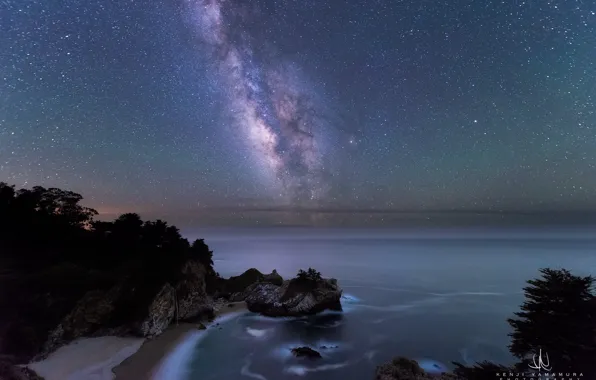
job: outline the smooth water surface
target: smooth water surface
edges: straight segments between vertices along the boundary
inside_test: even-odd
[[[272,319],[250,314],[243,315],[212,329],[195,347],[190,365],[189,379],[224,380],[247,378],[275,380],[301,378],[317,380],[371,379],[376,365],[398,355],[417,359],[426,369],[439,371],[452,368],[451,361],[466,363],[489,360],[505,364],[513,361],[507,351],[509,326],[506,321],[523,301],[522,289],[526,280],[537,277],[539,267],[567,268],[577,274],[596,274],[596,234],[589,230],[536,230],[516,231],[498,230],[390,231],[346,230],[266,229],[260,230],[209,230],[185,234],[189,237],[203,237],[214,252],[216,270],[223,276],[236,275],[253,266],[266,273],[276,268],[283,277],[293,276],[301,268],[315,267],[326,277],[336,277],[344,290],[344,313],[328,313],[316,317],[299,319]],[[306,344],[319,350],[325,357],[317,362],[292,358],[289,349]]]

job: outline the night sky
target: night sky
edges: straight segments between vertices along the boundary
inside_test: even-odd
[[[77,191],[106,218],[129,210],[183,224],[339,224],[349,214],[364,223],[381,210],[416,213],[433,211],[518,212],[596,210],[596,0],[429,1],[325,0],[158,0],[154,1],[4,0],[0,2],[0,180],[21,187],[40,185]]]

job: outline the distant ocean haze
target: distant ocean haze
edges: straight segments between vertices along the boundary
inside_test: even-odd
[[[253,315],[245,315],[228,322],[222,330],[213,330],[193,348],[189,379],[237,379],[241,377],[264,379],[292,379],[298,376],[308,379],[364,379],[372,377],[375,366],[399,354],[415,359],[429,369],[450,368],[452,360],[466,363],[487,360],[509,365],[513,360],[507,350],[509,326],[506,322],[523,302],[522,290],[527,280],[537,277],[539,267],[565,268],[579,275],[596,274],[596,229],[439,229],[395,230],[282,228],[260,229],[231,229],[185,231],[188,238],[204,238],[214,253],[215,269],[223,276],[237,275],[251,266],[268,273],[275,268],[283,277],[294,276],[299,269],[315,268],[325,276],[337,278],[344,291],[344,312],[340,314],[329,313],[315,318],[276,320]],[[288,350],[295,345],[308,345],[322,352],[323,360],[309,364],[291,357]],[[339,348],[319,349],[322,345]]]

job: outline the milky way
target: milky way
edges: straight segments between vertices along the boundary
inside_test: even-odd
[[[226,14],[232,14],[241,18],[247,18],[250,12],[225,0],[200,0],[187,2],[187,8],[190,13],[192,26],[198,30],[203,43],[209,47],[211,63],[215,66],[218,83],[222,84],[237,131],[248,145],[259,167],[274,178],[281,198],[294,206],[309,204],[323,198],[329,189],[323,156],[325,130],[329,125],[322,108],[318,103],[316,93],[296,65],[273,58],[275,54],[267,54],[268,58],[258,57],[251,45],[249,36],[243,35],[237,36],[226,22]]]
[[[574,212],[567,220],[578,221],[577,212],[596,211],[596,62],[595,58],[596,2],[576,0],[481,2],[477,1],[324,1],[224,0],[78,1],[4,0],[0,8],[0,181],[26,188],[36,185],[74,190],[107,219],[127,211],[141,212],[145,219],[161,218],[177,225],[349,225],[403,225],[402,213],[464,212],[466,222],[480,211],[482,220],[503,220],[501,213],[529,213],[542,222],[544,212]],[[441,225],[434,217],[422,220]],[[547,221],[561,221],[558,213]]]

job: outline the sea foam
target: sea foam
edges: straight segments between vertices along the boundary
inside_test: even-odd
[[[192,331],[188,333],[182,338],[180,343],[164,358],[151,378],[151,380],[178,380],[186,378],[190,371],[189,365],[195,348],[208,333],[210,329],[198,331]],[[206,326],[209,327],[217,323],[221,324],[236,318],[247,312],[241,311],[242,312],[230,313],[216,319]]]
[[[284,371],[289,374],[300,376],[304,376],[310,372],[316,372],[323,371],[334,370],[345,367],[345,366],[349,365],[349,362],[342,362],[344,363],[331,364],[327,364],[314,367],[310,367],[298,365],[295,365],[284,368]]]

